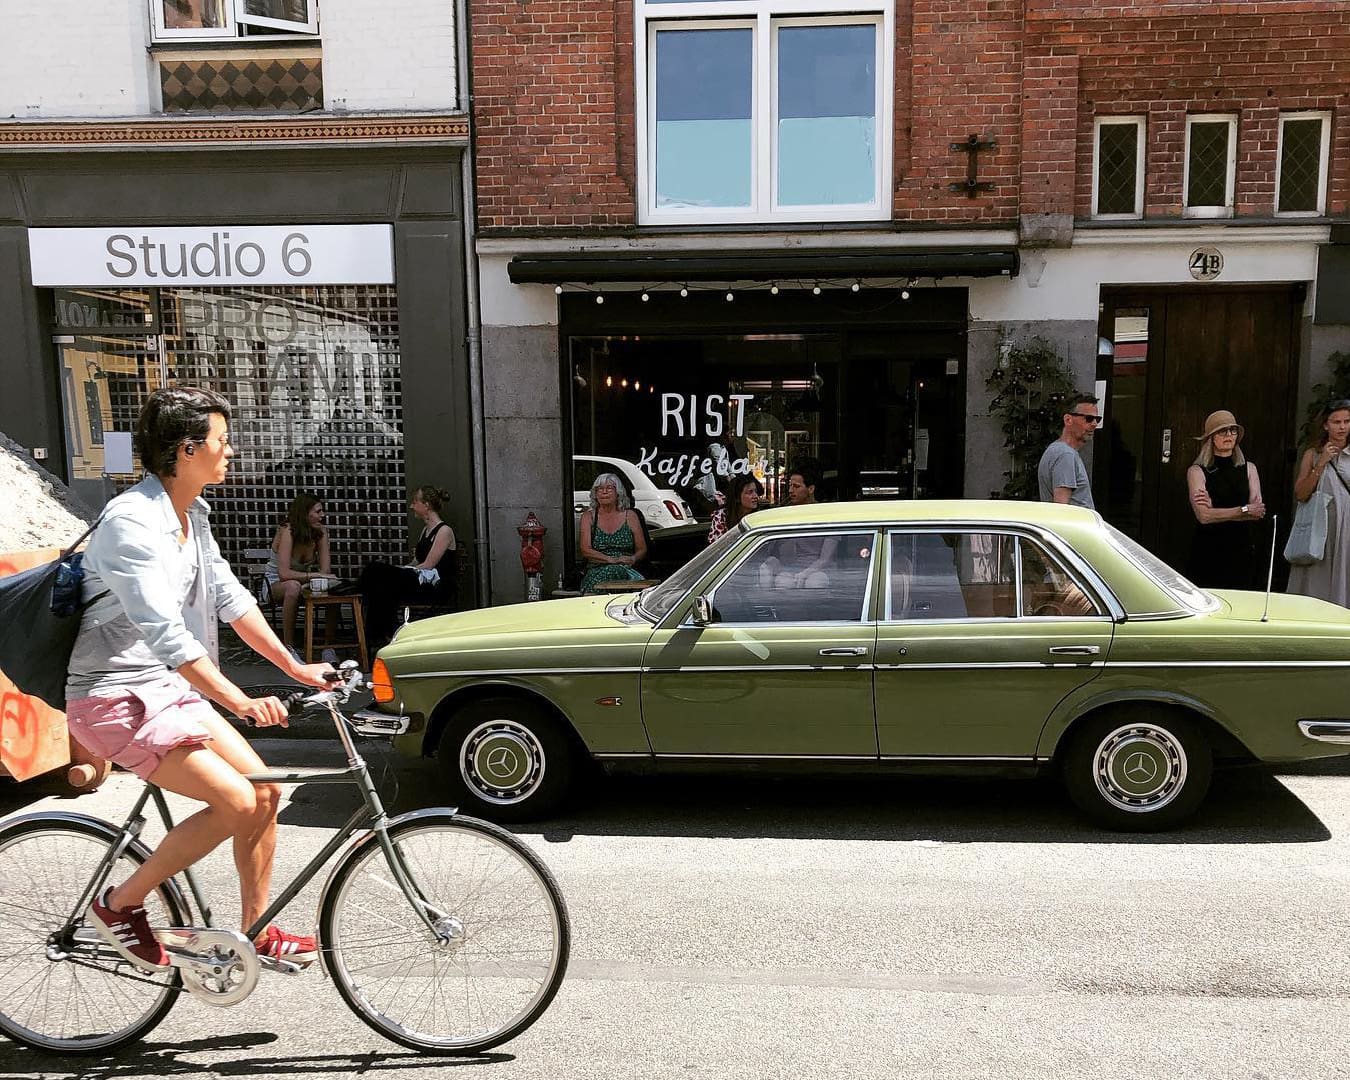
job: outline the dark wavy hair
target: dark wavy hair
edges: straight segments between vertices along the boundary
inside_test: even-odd
[[[301,492],[293,499],[288,509],[287,519],[291,534],[293,546],[306,546],[317,545],[324,535],[324,529],[311,527],[307,517],[314,506],[322,504],[323,500],[319,495],[309,492]]]
[[[135,446],[143,468],[159,477],[175,476],[178,451],[184,445],[202,443],[209,434],[211,414],[219,414],[228,422],[231,417],[231,406],[222,395],[207,389],[180,387],[158,389],[150,394],[140,412],[135,433]]]
[[[747,513],[741,505],[741,496],[744,489],[753,485],[762,499],[764,492],[764,488],[760,481],[752,474],[743,474],[733,478],[727,490],[726,518],[728,527],[736,525]]]
[[[439,515],[444,505],[448,502],[450,497],[448,491],[434,486],[424,485],[413,488],[413,497],[425,503]]]

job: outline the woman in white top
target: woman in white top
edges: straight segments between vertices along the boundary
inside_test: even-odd
[[[296,647],[296,627],[298,606],[303,587],[316,578],[331,578],[331,556],[329,536],[324,526],[324,505],[319,496],[312,493],[299,493],[288,508],[287,521],[278,528],[271,542],[271,555],[264,572],[272,598],[282,603],[283,639],[289,646]]]
[[[1324,409],[1314,436],[1301,458],[1295,485],[1295,496],[1299,503],[1307,502],[1316,491],[1331,495],[1332,502],[1328,507],[1328,526],[1325,554],[1320,562],[1291,568],[1288,591],[1326,600],[1350,608],[1350,462],[1346,444],[1350,439],[1350,398],[1330,401]]]

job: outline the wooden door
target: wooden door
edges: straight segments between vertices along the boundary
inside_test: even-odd
[[[1187,494],[1186,471],[1196,456],[1205,417],[1216,409],[1231,409],[1245,429],[1242,451],[1258,466],[1268,512],[1279,514],[1281,539],[1288,532],[1297,433],[1294,416],[1301,286],[1241,289],[1132,290],[1108,293],[1103,306],[1103,337],[1115,342],[1115,355],[1098,368],[1107,379],[1106,426],[1094,448],[1094,493],[1105,516],[1173,565],[1184,569],[1195,525]],[[1129,491],[1130,505],[1125,504],[1125,474],[1132,473],[1139,489]],[[1269,550],[1269,522],[1261,531],[1261,550]]]

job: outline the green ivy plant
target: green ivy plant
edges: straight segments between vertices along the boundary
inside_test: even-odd
[[[1311,389],[1309,401],[1304,418],[1304,434],[1305,440],[1317,434],[1322,409],[1329,401],[1350,399],[1350,353],[1337,351],[1327,358],[1331,375],[1329,382],[1315,384]]]
[[[1077,392],[1065,363],[1053,346],[1040,337],[1013,346],[986,380],[986,388],[993,394],[988,411],[999,423],[1011,461],[1011,468],[1005,471],[1002,498],[1038,499],[1037,465],[1046,447],[1061,434],[1065,402]]]

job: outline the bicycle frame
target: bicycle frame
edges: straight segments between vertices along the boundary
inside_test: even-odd
[[[443,937],[435,922],[447,915],[427,901],[398,849],[388,835],[389,820],[365,762],[357,750],[347,724],[330,698],[321,703],[327,707],[348,758],[346,769],[308,772],[286,771],[246,774],[250,782],[288,784],[311,783],[353,784],[360,790],[363,804],[278,895],[253,925],[243,931],[250,941],[255,939],[351,837],[362,832],[374,832],[397,883],[434,938]],[[166,831],[175,825],[162,790],[148,781],[110,848],[69,916],[68,925],[76,924],[102,887],[118,858],[139,836],[146,822],[144,811],[147,802],[153,800]],[[190,867],[182,871],[205,928],[213,927],[211,909]]]

